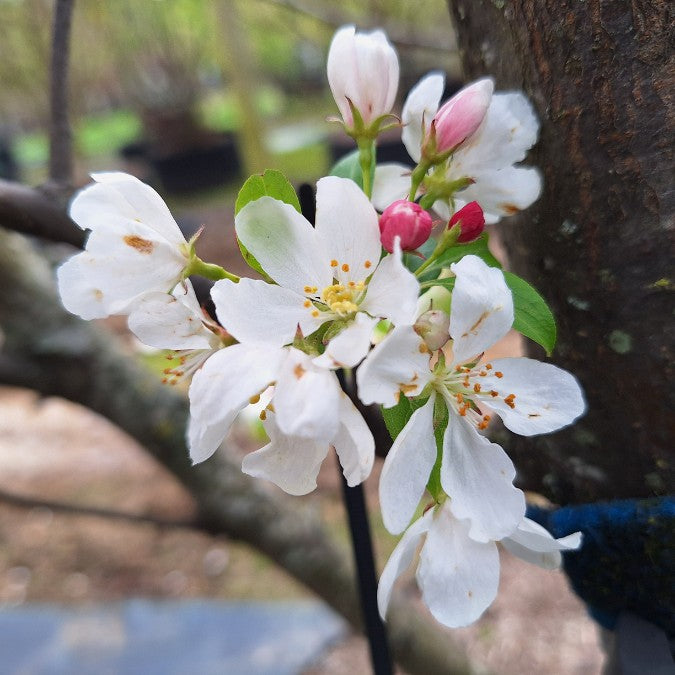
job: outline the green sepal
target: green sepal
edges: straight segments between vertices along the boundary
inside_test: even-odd
[[[267,170],[262,174],[255,174],[249,177],[243,185],[238,194],[235,204],[235,215],[239,213],[246,205],[264,196],[268,196],[290,205],[297,211],[301,212],[300,204],[295,190],[284,174],[276,170]],[[237,238],[237,242],[244,259],[249,266],[269,281],[271,280],[255,258]]]
[[[357,149],[344,156],[334,164],[330,171],[329,175],[334,176],[351,179],[363,190],[363,175],[360,163],[360,153]],[[371,186],[373,182],[375,173],[375,163],[373,162],[371,166]]]
[[[514,308],[514,329],[543,347],[549,357],[551,355],[556,344],[557,330],[554,316],[543,297],[526,281],[512,273],[504,271],[505,280],[512,293]]]

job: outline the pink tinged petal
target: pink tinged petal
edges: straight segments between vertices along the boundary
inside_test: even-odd
[[[585,403],[582,390],[576,378],[568,372],[553,365],[526,358],[506,358],[491,361],[493,368],[481,381],[482,387],[485,391],[493,390],[499,392],[499,397],[484,397],[484,402],[501,417],[506,427],[515,433],[528,436],[552,432],[572,423],[585,412]],[[494,373],[500,373],[502,377],[497,377]]]
[[[449,423],[444,435],[441,471],[441,485],[450,498],[450,508],[456,518],[469,520],[470,524],[470,536],[473,540],[483,542],[500,539],[511,534],[522,520],[525,512],[525,500],[522,491],[514,486],[515,470],[513,463],[501,447],[479,434],[475,428],[463,418],[451,412]]]
[[[117,172],[91,174],[96,183],[86,188],[77,194],[70,206],[70,215],[81,228],[94,231],[100,226],[108,224],[123,229],[125,221],[140,222],[174,245],[185,244],[185,239],[164,201],[152,188],[131,175]]]
[[[204,317],[198,305],[196,311],[190,300],[196,301],[191,285],[184,289],[181,285],[172,294],[162,293],[152,293],[144,295],[129,315],[128,324],[131,331],[145,344],[160,349],[182,350],[193,349],[211,349],[216,338],[213,333],[204,326],[203,321]]]
[[[478,619],[496,597],[499,580],[499,557],[496,544],[492,542],[483,543],[474,541],[469,535],[467,525],[453,517],[446,505],[436,512],[420,555],[420,562],[417,572],[417,578],[424,601],[435,618],[444,625],[453,628],[467,625]]]
[[[404,534],[393,551],[383,570],[379,580],[377,595],[378,607],[381,618],[385,620],[393,589],[394,583],[412,563],[416,551],[422,537],[428,531],[431,524],[434,512],[431,510],[413,523]]]
[[[396,326],[403,325],[409,325],[415,322],[419,288],[419,283],[414,275],[402,264],[400,245],[397,238],[394,243],[394,252],[384,257],[377,267],[368,285],[365,299],[359,308],[374,316],[390,319]]]
[[[491,100],[494,84],[492,78],[484,78],[462,89],[449,100],[439,109],[434,118],[436,133],[436,149],[438,153],[444,153],[459,145],[473,134],[483,122]]]
[[[338,261],[332,273],[342,284],[352,280],[356,282],[365,280],[372,272],[379,259],[381,248],[377,213],[364,193],[353,180],[332,176],[319,179],[317,186],[316,209],[316,235],[331,260]]]
[[[338,432],[339,423],[338,410],[341,390],[335,374],[331,371],[315,366],[309,356],[293,348],[289,348],[285,359],[280,369],[274,394],[273,402],[276,413],[276,422],[280,430],[287,435],[319,440],[330,443]]]
[[[460,164],[465,175],[475,177],[482,172],[502,169],[524,159],[528,151],[537,140],[539,126],[537,118],[531,105],[525,96],[520,93],[502,93],[493,95],[486,117],[479,129],[453,156],[453,163]]]
[[[454,363],[461,364],[480,354],[506,334],[512,326],[514,317],[512,296],[499,269],[490,267],[479,258],[471,255],[450,266],[457,278],[453,292],[450,319],[450,333],[453,340],[453,355]]]
[[[391,204],[395,201],[406,198],[409,193],[411,185],[411,167],[405,165],[393,163],[385,163],[376,166],[372,193],[372,202],[376,209],[383,211]]]
[[[378,403],[388,408],[397,404],[402,391],[409,396],[418,396],[431,378],[432,374],[429,368],[429,353],[424,347],[423,342],[411,326],[401,326],[396,328],[373,349],[363,362],[357,371],[358,396],[365,405]]]
[[[315,306],[304,307],[305,297],[294,291],[257,280],[243,278],[237,283],[227,280],[221,280],[215,283],[211,291],[219,322],[240,342],[262,343],[280,347],[293,341],[299,324],[304,336],[312,333],[320,324],[311,313]]]
[[[346,394],[340,391],[339,410],[339,423],[337,435],[333,438],[332,442],[340,461],[345,478],[350,487],[360,484],[369,476],[374,462],[375,450],[374,440],[371,431],[360,413]]]
[[[189,391],[191,415],[190,455],[194,463],[202,461],[211,455],[222,441],[239,411],[248,404],[250,399],[262,391],[275,380],[286,354],[285,350],[258,345],[237,344],[221,350],[212,355],[194,376]]]
[[[536,169],[531,167],[507,167],[497,171],[488,171],[475,176],[475,183],[458,193],[457,207],[472,201],[477,201],[484,210],[486,223],[491,224],[499,221],[502,217],[514,215],[519,211],[527,208],[540,197],[542,186],[542,180],[540,172]]]
[[[316,480],[321,464],[326,456],[329,448],[327,443],[310,439],[288,436],[284,434],[278,429],[273,414],[269,413],[263,425],[270,439],[269,443],[259,450],[249,454],[242,460],[242,471],[251,476],[271,481],[287,493],[293,495],[306,495],[316,488]]]
[[[239,240],[258,261],[266,273],[280,285],[301,294],[306,295],[305,286],[316,287],[319,291],[332,282],[330,261],[317,238],[315,230],[307,220],[291,206],[273,198],[265,196],[246,205],[235,217],[235,228]]]
[[[426,404],[414,412],[406,425],[396,438],[385,460],[380,478],[379,491],[381,509],[384,525],[391,534],[398,534],[406,528],[414,514],[424,492],[437,456],[437,451],[433,425],[434,395]]]
[[[404,125],[402,132],[402,141],[412,159],[417,163],[421,157],[422,140],[432,120],[438,109],[445,85],[445,75],[439,72],[432,72],[420,80],[410,92],[402,109],[402,121]]]
[[[370,317],[360,311],[356,316],[354,321],[329,342],[323,354],[312,361],[317,365],[328,369],[342,367],[351,368],[356,366],[367,354],[370,348],[372,332],[379,320]]]
[[[576,550],[582,545],[582,532],[577,532],[556,540],[547,530],[537,523],[525,517],[517,528],[510,536],[503,539],[501,543],[509,552],[526,561],[546,569],[556,569],[560,567],[562,560],[561,551]]]

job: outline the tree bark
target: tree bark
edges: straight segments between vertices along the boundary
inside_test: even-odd
[[[498,90],[523,89],[534,104],[542,124],[539,142],[528,161],[543,170],[545,186],[541,200],[520,217],[505,220],[500,227],[513,270],[534,284],[550,304],[558,321],[559,337],[554,361],[581,379],[589,409],[580,423],[559,433],[522,442],[512,437],[505,444],[516,458],[525,486],[539,490],[560,503],[662,494],[673,491],[673,455],[675,443],[673,376],[673,212],[675,197],[672,187],[673,108],[672,103],[675,63],[668,35],[672,28],[671,4],[664,0],[539,0],[450,0],[467,78],[492,73]],[[532,345],[527,351],[540,356]]]
[[[189,410],[186,398],[169,389],[92,322],[85,322],[64,311],[56,294],[52,270],[21,236],[0,230],[0,316],[4,342],[0,350],[0,382],[66,398],[100,413],[136,439],[187,488],[198,504],[197,525],[208,532],[221,533],[242,540],[269,557],[325,601],[359,631],[362,623],[351,556],[328,536],[314,515],[302,507],[300,501],[275,497],[264,484],[243,474],[239,466],[220,453],[201,465],[190,466],[184,433]],[[420,615],[413,602],[395,597],[388,624],[393,655],[407,672],[425,674],[463,674],[473,672],[465,656],[448,635],[431,619]]]

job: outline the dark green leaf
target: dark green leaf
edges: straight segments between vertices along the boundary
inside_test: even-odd
[[[505,280],[512,293],[514,305],[514,329],[541,345],[546,351],[547,355],[551,355],[556,342],[557,331],[554,317],[546,302],[537,291],[524,280],[514,274],[504,271]]]
[[[501,268],[499,261],[493,256],[488,247],[488,235],[485,231],[477,240],[466,244],[458,244],[446,250],[435,262],[429,266],[429,271],[444,267],[449,267],[452,263],[457,262],[466,255],[476,255],[486,262],[489,266],[494,267]],[[425,273],[422,278],[427,278]]]
[[[401,396],[398,403],[394,406],[390,408],[382,408],[383,417],[388,430],[394,441],[398,435],[407,423],[415,410],[423,405],[429,399],[416,399],[412,400],[402,395]]]

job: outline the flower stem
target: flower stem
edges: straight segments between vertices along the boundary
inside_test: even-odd
[[[184,274],[185,277],[192,275],[198,275],[214,281],[224,279],[228,279],[238,284],[240,278],[229,272],[220,266],[215,264],[205,262],[195,256],[186,268]]]
[[[414,201],[416,197],[418,189],[427,173],[428,170],[432,164],[426,159],[422,158],[411,174],[411,187],[408,199],[410,201]]]
[[[371,177],[372,169],[375,159],[375,141],[371,138],[362,136],[357,139],[359,154],[359,162],[362,173],[363,191],[369,199],[372,197],[372,184]]]

